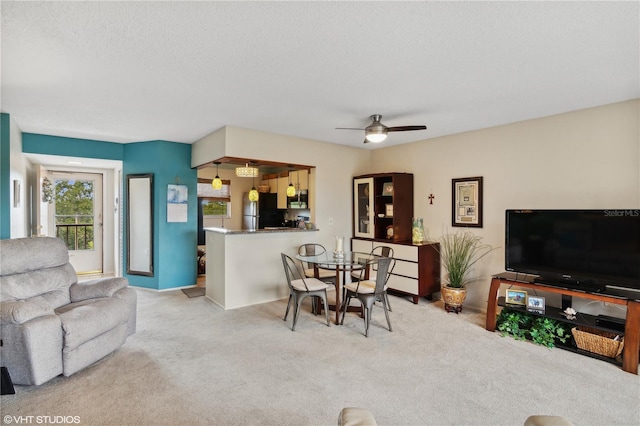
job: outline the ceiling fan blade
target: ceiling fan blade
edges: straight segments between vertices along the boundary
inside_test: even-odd
[[[427,127],[423,125],[419,125],[417,126],[404,126],[388,127],[387,130],[388,132],[409,131],[421,130],[425,130],[428,128]]]
[[[334,129],[345,130],[366,130],[363,128],[336,128]]]

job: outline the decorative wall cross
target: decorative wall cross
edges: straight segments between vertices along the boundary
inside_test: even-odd
[[[433,194],[430,194],[428,198],[430,202],[429,204],[433,204],[433,199],[434,201],[435,197]]]

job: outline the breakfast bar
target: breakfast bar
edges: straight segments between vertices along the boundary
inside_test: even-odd
[[[207,267],[206,276],[206,297],[226,310],[288,298],[289,291],[285,277],[280,252],[295,254],[299,246],[306,243],[316,242],[318,235],[317,229],[310,230],[297,228],[281,228],[250,231],[246,230],[232,230],[224,228],[205,228],[206,234]]]

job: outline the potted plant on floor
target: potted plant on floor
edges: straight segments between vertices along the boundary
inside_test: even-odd
[[[462,305],[466,297],[468,279],[468,275],[474,264],[491,252],[494,248],[481,242],[482,237],[478,236],[467,230],[460,230],[454,233],[445,232],[440,240],[441,265],[445,270],[446,274],[445,281],[441,287],[441,294],[445,304],[445,308],[447,312],[455,311],[457,313],[462,310]]]

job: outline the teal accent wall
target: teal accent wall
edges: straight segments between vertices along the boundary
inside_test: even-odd
[[[155,141],[131,143],[124,144],[37,134],[22,133],[23,152],[30,153],[115,160],[123,161],[123,170],[124,188],[126,194],[126,175],[152,173],[154,177],[153,209],[154,263],[154,277],[127,274],[126,219],[127,195],[123,196],[123,242],[123,275],[127,277],[131,285],[160,290],[196,284],[197,274],[196,262],[197,252],[197,171],[191,168],[191,145],[165,141]],[[167,185],[176,183],[188,186],[189,195],[188,204],[188,222],[167,223],[166,205],[167,195]],[[7,125],[7,155],[9,152],[9,130]],[[10,221],[7,217],[7,228],[10,233]],[[3,198],[2,210],[4,214],[5,204]],[[6,144],[2,136],[2,148]],[[2,135],[4,134],[4,113]],[[3,197],[5,191],[0,187]],[[3,162],[5,156],[2,150]],[[9,198],[7,184],[7,199]]]
[[[10,238],[11,232],[11,219],[10,214],[11,210],[10,189],[11,182],[10,181],[10,115],[2,112],[0,115],[0,239],[6,239]]]
[[[160,290],[196,284],[197,272],[196,267],[197,245],[197,171],[190,168],[191,156],[191,145],[164,141],[152,141],[136,143],[124,144],[124,155],[123,172],[126,192],[126,175],[153,173],[153,232],[154,238],[153,249],[154,277],[124,274],[132,285]],[[188,222],[167,222],[167,188],[168,184],[179,184],[188,186]],[[124,260],[126,265],[127,249],[125,244]],[[127,198],[125,196],[125,219]]]
[[[25,153],[32,153],[74,157],[91,158],[113,160],[123,160],[124,144],[91,140],[62,137],[38,134],[23,133],[22,142],[22,151]]]

